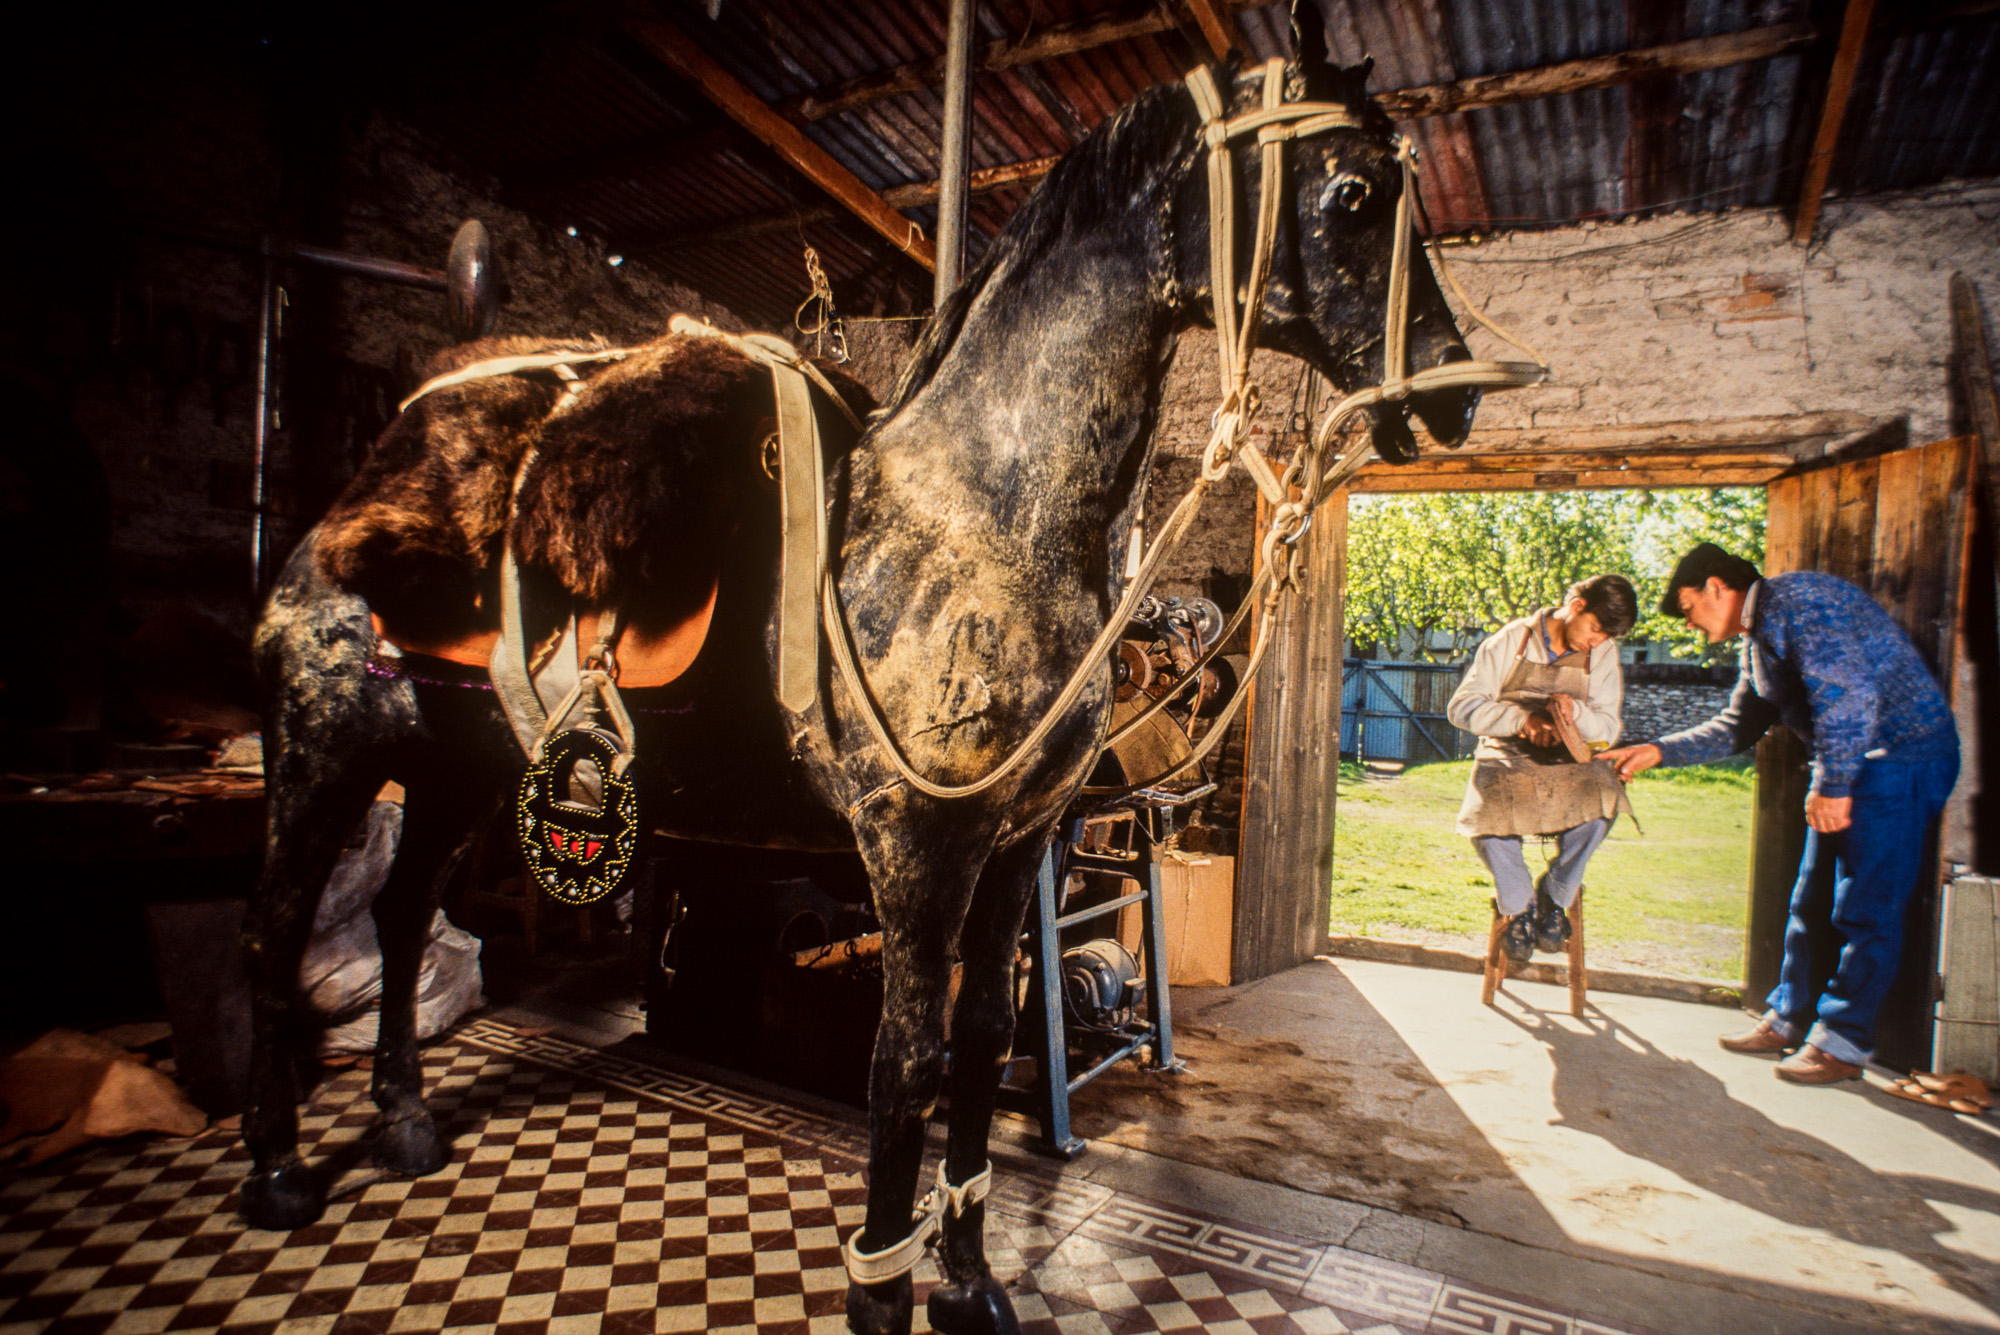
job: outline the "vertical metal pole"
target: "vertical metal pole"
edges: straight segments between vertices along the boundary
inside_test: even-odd
[[[949,21],[940,162],[934,303],[940,307],[963,276],[968,193],[970,66],[976,0],[951,0]]]
[[[1177,1073],[1184,1068],[1174,1057],[1171,1032],[1170,967],[1165,937],[1162,848],[1149,821],[1135,822],[1143,849],[1145,867],[1143,885],[1147,897],[1142,904],[1142,913],[1149,1019],[1153,1037],[1153,1067]]]
[[[1063,1011],[1059,932],[1056,923],[1060,913],[1060,881],[1066,879],[1063,852],[1074,844],[1073,834],[1080,836],[1082,821],[1063,822],[1045,853],[1038,875],[1036,974],[1042,1008],[1043,1051],[1041,1055],[1042,1137],[1044,1149],[1068,1159],[1077,1155],[1083,1143],[1072,1134],[1069,1113],[1069,1079],[1066,1020]]]
[[[268,235],[262,241],[260,269],[260,305],[257,344],[257,360],[253,414],[253,468],[251,486],[252,527],[251,542],[251,589],[253,608],[262,595],[265,536],[264,528],[269,414],[276,276],[271,239]]]

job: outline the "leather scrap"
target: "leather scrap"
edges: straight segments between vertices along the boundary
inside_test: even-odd
[[[1887,1086],[1888,1092],[1895,1096],[1964,1114],[1980,1114],[1992,1107],[1993,1099],[1987,1085],[1978,1077],[1962,1072],[1943,1074],[1928,1072],[1914,1072],[1909,1076],[1893,1081]]]

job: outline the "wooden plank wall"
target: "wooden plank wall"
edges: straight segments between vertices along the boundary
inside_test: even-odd
[[[1808,569],[1834,574],[1865,588],[1902,624],[1943,681],[1950,681],[1949,651],[1954,639],[1969,454],[1964,439],[1955,439],[1773,481],[1769,488],[1766,574]],[[1786,730],[1778,727],[1760,743],[1746,956],[1746,998],[1754,1006],[1776,983],[1791,892],[1806,834],[1802,807],[1809,783],[1806,748]],[[1938,879],[1928,875],[1910,905],[1902,970],[1878,1028],[1880,1058],[1892,1065],[1922,1066],[1929,1060],[1937,939]]]
[[[1308,572],[1303,595],[1292,598],[1273,631],[1274,641],[1249,700],[1247,759],[1233,917],[1232,982],[1243,983],[1300,965],[1323,951],[1327,940],[1339,752],[1343,606],[1346,559],[1347,493],[1343,490],[1324,503],[1305,542]]]

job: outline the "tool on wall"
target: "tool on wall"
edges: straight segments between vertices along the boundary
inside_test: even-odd
[[[281,278],[283,265],[304,264],[389,283],[445,293],[446,325],[455,341],[465,342],[490,334],[497,317],[501,287],[488,231],[477,219],[468,219],[457,228],[443,270],[309,245],[267,234],[251,242],[197,228],[155,223],[145,229],[162,239],[258,257],[260,293],[254,352],[247,360],[231,344],[248,336],[238,324],[217,325],[204,364],[190,323],[185,332],[186,349],[165,350],[163,342],[183,335],[172,328],[173,307],[147,319],[156,374],[163,376],[169,415],[184,388],[206,372],[216,423],[224,421],[227,393],[253,376],[251,585],[253,599],[262,597],[266,560],[265,512],[269,486],[270,433],[281,426],[283,322],[290,295]],[[128,314],[126,302],[117,305],[114,350],[132,339],[133,331],[122,328]],[[121,370],[121,389],[129,383],[129,371]]]

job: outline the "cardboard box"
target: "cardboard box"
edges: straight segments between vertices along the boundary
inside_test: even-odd
[[[1162,861],[1162,892],[1169,986],[1227,986],[1231,981],[1235,858],[1226,855],[1169,855]],[[1118,940],[1144,962],[1141,907],[1134,903],[1120,912]]]

